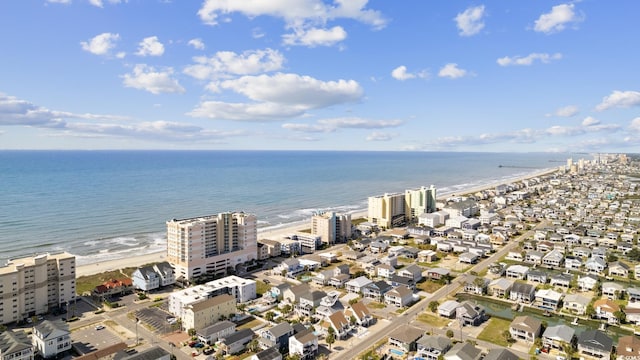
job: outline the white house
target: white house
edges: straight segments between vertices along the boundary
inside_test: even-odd
[[[46,320],[41,323],[33,327],[32,338],[32,343],[37,353],[41,356],[45,358],[55,357],[59,354],[63,352],[71,349],[72,342],[68,325],[60,321],[52,321]]]

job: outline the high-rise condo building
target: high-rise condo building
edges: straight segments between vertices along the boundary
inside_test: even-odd
[[[424,186],[418,189],[409,189],[405,191],[405,217],[408,222],[417,221],[420,215],[426,213],[431,213],[437,210],[436,207],[436,189],[434,185],[432,185],[428,188]]]
[[[174,267],[176,279],[190,280],[200,275],[207,273],[218,275],[224,275],[231,268],[235,269],[237,265],[257,258],[257,221],[255,215],[238,212],[226,212],[213,215],[179,220],[175,219],[167,221],[167,261]]]
[[[323,213],[318,213],[312,216],[311,234],[321,236],[322,242],[329,245],[333,245],[337,242],[346,242],[352,235],[351,218],[351,214],[337,214],[334,212],[325,212]]]
[[[65,308],[71,302],[75,302],[76,292],[76,269],[75,256],[67,253],[60,253],[56,254],[45,254],[32,257],[27,257],[10,260],[7,265],[0,267],[0,323],[5,324],[21,320],[36,315],[43,314],[58,309]]]
[[[371,197],[368,198],[368,221],[371,223],[383,228],[391,228],[395,226],[399,226],[405,223],[405,195],[402,193],[387,194]]]

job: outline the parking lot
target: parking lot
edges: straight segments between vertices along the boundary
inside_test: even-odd
[[[77,350],[84,354],[100,349],[102,349],[114,345],[123,341],[120,337],[107,326],[100,323],[95,325],[90,326],[73,331],[71,334],[73,345]],[[101,326],[105,327],[98,330],[96,329]]]
[[[172,325],[167,320],[169,317],[173,317],[169,313],[162,310],[156,307],[150,307],[146,308],[143,308],[136,311],[135,315],[139,320],[150,328],[155,332],[159,334],[166,334],[174,330],[173,327],[177,326],[176,324]]]

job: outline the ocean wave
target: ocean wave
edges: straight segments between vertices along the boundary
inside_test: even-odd
[[[135,256],[161,252],[166,251],[166,246],[154,246],[146,245],[148,246],[137,247],[115,251],[99,251],[101,252],[85,255],[76,255],[76,263],[79,265],[85,265],[105,261],[123,259],[135,255]],[[102,250],[108,250],[107,248]]]

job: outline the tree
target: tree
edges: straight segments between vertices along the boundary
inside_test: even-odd
[[[196,335],[196,331],[195,328],[191,328],[189,329],[188,330],[188,335],[192,337]]]
[[[510,343],[514,341],[513,340],[511,333],[510,334],[509,330],[504,330],[502,333],[502,335],[506,342]]]
[[[282,277],[286,277],[287,273],[287,270],[286,269],[281,271],[281,275]]]
[[[282,308],[282,312],[285,314],[289,314],[292,310],[292,306],[289,304],[285,304]]]
[[[336,340],[335,335],[335,331],[333,327],[329,327],[328,330],[328,334],[326,338],[326,342],[329,346],[329,347],[331,351],[331,346]]]
[[[449,338],[453,338],[454,336],[454,331],[450,329],[449,328],[446,332],[446,336]]]
[[[635,262],[640,262],[640,249],[639,249],[635,247],[634,248],[630,250],[627,254],[628,259],[632,260]]]
[[[431,312],[435,313],[437,311],[439,304],[437,301],[433,301],[429,302],[428,306]]]
[[[614,317],[617,319],[619,324],[623,323],[626,319],[626,315],[623,311],[619,310],[613,313]]]
[[[595,309],[592,304],[588,304],[585,310],[585,316],[586,314],[589,318],[593,318],[593,317],[595,314]]]
[[[248,343],[247,348],[252,352],[257,352],[259,348],[259,342],[257,338],[254,338]]]
[[[619,259],[616,255],[612,253],[608,253],[607,256],[607,262],[614,262],[619,260]]]
[[[350,321],[350,325],[354,326],[357,322],[357,318],[353,315],[351,315],[349,321]]]
[[[265,313],[264,318],[268,321],[273,321],[273,320],[275,317],[275,313],[272,311],[267,311],[269,312]]]
[[[348,305],[352,305],[356,303],[361,299],[359,297],[357,298],[350,299],[348,303],[350,304]]]

